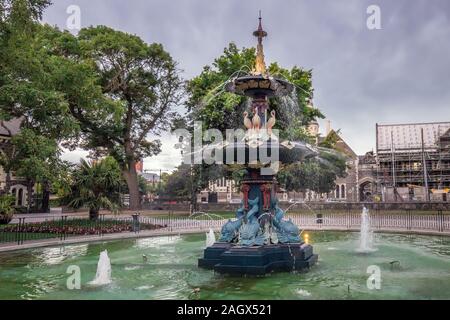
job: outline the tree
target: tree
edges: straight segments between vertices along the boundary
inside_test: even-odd
[[[347,165],[344,157],[326,152],[321,152],[321,160],[311,159],[301,163],[296,163],[285,166],[278,174],[277,179],[281,186],[288,191],[305,192],[309,189],[318,193],[327,193],[335,188],[335,181],[337,177],[345,177]]]
[[[142,159],[160,153],[160,143],[158,139],[149,140],[150,134],[155,136],[168,129],[178,114],[172,110],[179,102],[182,83],[175,62],[160,44],[146,44],[138,37],[101,26],[81,30],[78,37],[78,43],[72,47],[72,53],[66,55],[70,58],[73,54],[75,60],[82,59],[88,68],[89,62],[93,64],[96,79],[93,84],[100,87],[102,95],[100,104],[85,106],[77,101],[69,101],[69,110],[80,126],[81,148],[92,150],[98,155],[109,154],[117,160],[129,188],[131,209],[140,209],[139,183],[135,165]]]
[[[31,210],[33,187],[36,182],[42,181],[45,188],[49,189],[50,181],[53,180],[63,163],[59,158],[59,148],[55,141],[36,134],[33,130],[25,128],[18,134],[11,138],[11,142],[15,150],[12,160],[12,165],[11,169],[19,176],[26,179],[27,183],[27,212]],[[48,207],[48,199],[46,199],[45,207]],[[46,190],[48,195],[50,190]]]
[[[163,130],[167,130],[176,114],[172,109],[180,99],[180,89],[182,84],[176,64],[160,44],[146,44],[138,37],[104,27],[82,29],[78,36],[36,22],[49,2],[42,0],[21,0],[13,1],[3,0],[1,4],[0,37],[0,119],[8,120],[13,117],[24,117],[26,126],[49,138],[53,138],[71,149],[79,146],[92,151],[96,155],[112,154],[119,163],[130,191],[131,208],[138,208],[140,204],[137,173],[135,167],[137,162],[160,151],[159,139],[149,140],[150,135],[157,136]]]
[[[206,66],[200,74],[188,82],[187,87],[188,97],[186,104],[189,114],[189,121],[186,126],[192,131],[194,121],[201,121],[204,129],[215,128],[223,132],[227,129],[239,127],[244,129],[242,121],[242,116],[248,105],[248,98],[225,92],[223,89],[226,82],[236,76],[245,74],[246,71],[251,70],[255,60],[255,50],[251,48],[238,49],[234,43],[230,43],[221,56],[214,60],[213,66]],[[268,69],[270,75],[287,80],[294,85],[296,89],[291,96],[283,98],[275,97],[269,99],[269,108],[277,111],[277,123],[275,128],[279,130],[281,139],[300,140],[312,140],[305,126],[315,119],[324,117],[320,110],[307,106],[313,95],[312,80],[312,71],[295,66],[289,70],[281,67],[276,63],[272,63]],[[329,180],[336,175],[324,165],[311,163],[295,164],[291,166],[285,166],[278,176],[284,182],[292,189],[303,189],[326,190],[331,184]],[[221,174],[233,179],[239,184],[244,171],[240,167],[227,166],[227,170],[210,170],[209,165],[193,165],[193,179],[197,181],[196,186],[206,186],[209,180],[214,180],[216,176]]]
[[[4,224],[8,224],[12,219],[15,209],[14,211],[14,206],[15,198],[10,195],[0,195],[0,225]]]
[[[197,194],[202,190],[207,187],[209,181],[217,179],[222,176],[222,170],[219,166],[213,165],[212,166],[200,165],[190,166],[192,165],[182,164],[176,170],[166,177],[161,194],[164,197],[170,197],[168,198],[184,201],[190,201],[193,207],[193,210],[196,210],[197,198]]]
[[[54,75],[64,73],[55,56],[50,54],[42,37],[44,30],[50,28],[41,26],[38,20],[49,1],[39,0],[0,0],[0,120],[9,120],[14,117],[23,119],[23,125],[34,130],[38,133],[50,137],[61,139],[73,133],[74,124],[68,116],[67,103],[64,92],[59,91],[55,83]]]
[[[85,207],[89,208],[89,216],[91,220],[97,220],[101,208],[109,209],[114,212],[118,211],[120,201],[119,190],[122,180],[120,168],[115,160],[111,156],[99,161],[90,163],[82,159],[80,165],[73,171],[71,189],[64,200],[70,207],[77,208]]]
[[[239,127],[244,128],[242,121],[243,113],[246,109],[248,98],[223,91],[226,82],[237,75],[243,75],[246,71],[251,70],[255,60],[255,48],[248,48],[238,49],[234,43],[230,43],[221,56],[214,60],[212,66],[205,66],[201,74],[188,81],[187,88],[188,97],[186,104],[191,120],[189,124],[192,129],[193,121],[202,121],[204,129],[215,128],[223,132],[227,129]],[[289,105],[279,97],[270,98],[269,107],[277,111],[277,124],[275,128],[280,130],[281,137],[292,139],[304,139],[307,135],[306,130],[302,130],[302,126],[308,124],[312,119],[324,117],[321,112],[317,109],[307,107],[307,100],[313,96],[312,79],[312,71],[303,69],[295,66],[290,70],[284,69],[276,63],[272,63],[267,70],[272,76],[285,79],[294,84],[296,89],[292,96],[288,97]]]
[[[7,174],[7,181],[5,191],[9,190],[10,171],[14,170],[28,180],[28,196],[31,197],[31,191],[34,182],[42,182],[43,196],[42,211],[49,211],[50,173],[54,175],[62,162],[56,160],[60,152],[58,142],[73,136],[76,132],[76,125],[68,112],[66,94],[58,89],[57,75],[64,74],[64,69],[45,43],[44,30],[53,29],[47,26],[41,26],[39,22],[44,9],[51,3],[46,0],[0,0],[0,121],[16,118],[22,118],[22,130],[27,130],[11,142],[4,145],[0,161]],[[53,163],[50,171],[45,168],[49,162]],[[31,204],[30,197],[27,204]],[[74,82],[72,87],[77,87]],[[36,143],[39,147],[32,145]]]

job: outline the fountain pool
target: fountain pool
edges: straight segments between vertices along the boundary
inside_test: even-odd
[[[450,238],[433,236],[376,234],[378,251],[366,255],[354,251],[359,242],[359,233],[331,232],[321,231],[317,232],[305,232],[319,255],[319,262],[307,273],[276,273],[262,277],[233,277],[216,274],[212,271],[197,268],[197,260],[205,246],[205,234],[138,239],[55,247],[0,254],[0,299],[211,299],[450,299]],[[87,283],[95,277],[100,253],[108,251],[112,269],[112,283],[95,288]],[[382,282],[380,290],[369,290],[366,285],[368,275],[367,268],[372,265],[380,266]],[[77,265],[81,270],[81,290],[68,290],[65,285],[68,278],[67,267]],[[194,288],[200,288],[199,294],[193,294]],[[391,267],[393,261],[398,261],[395,268]],[[149,259],[143,263],[143,254]]]

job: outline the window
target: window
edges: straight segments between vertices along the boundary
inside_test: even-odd
[[[339,198],[340,196],[340,188],[338,184],[336,187],[335,194],[335,198]]]
[[[345,185],[342,185],[341,188],[341,198],[345,199],[346,198],[346,194]]]
[[[22,206],[23,204],[23,189],[21,189],[23,188],[19,189],[18,194],[18,203],[17,201],[18,206]]]

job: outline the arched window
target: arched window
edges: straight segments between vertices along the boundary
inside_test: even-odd
[[[340,196],[340,188],[338,184],[336,187],[335,194],[335,198],[339,198]]]
[[[18,192],[17,201],[18,206],[22,206],[23,202],[23,190],[21,187]]]
[[[346,194],[345,185],[341,185],[341,198],[345,199],[346,198]]]
[[[11,194],[15,199],[15,205],[17,205],[17,192],[16,188],[12,188],[10,192]]]

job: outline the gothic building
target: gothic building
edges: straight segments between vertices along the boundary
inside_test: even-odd
[[[9,193],[15,196],[16,201],[15,205],[18,207],[23,207],[27,206],[27,186],[26,181],[14,175],[14,172],[9,172],[4,168],[2,166],[0,161],[0,194]],[[13,136],[19,133],[22,121],[23,120],[17,118],[10,121],[4,121],[0,120],[0,159],[6,161],[10,158],[13,151],[10,141]]]

